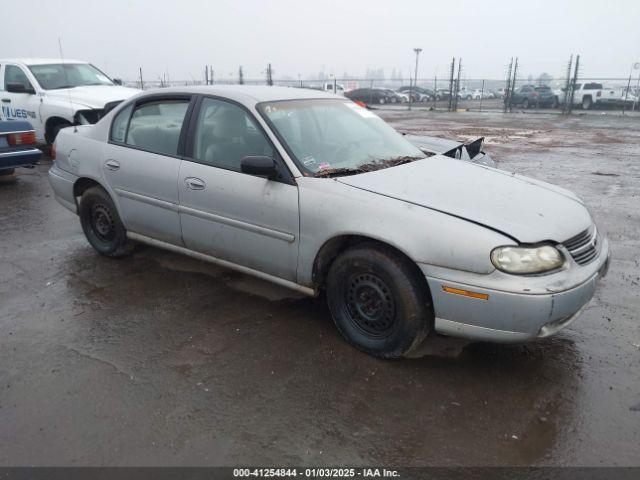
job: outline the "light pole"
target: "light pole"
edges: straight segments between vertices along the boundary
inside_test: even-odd
[[[413,89],[417,87],[418,64],[419,55],[422,50],[422,48],[415,48],[413,49],[416,55],[415,69],[415,73],[414,84],[412,88],[410,88],[409,109],[410,111],[413,101]]]

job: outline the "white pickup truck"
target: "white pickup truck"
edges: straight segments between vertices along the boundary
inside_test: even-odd
[[[73,125],[96,123],[102,116],[119,103],[137,93],[139,90],[123,87],[92,65],[86,62],[70,60],[16,59],[0,60],[0,120],[25,120],[30,122],[35,129],[37,141],[53,143],[58,132],[62,128]]]
[[[605,87],[602,83],[592,82],[576,84],[573,100],[573,105],[581,107],[586,110],[592,108],[611,106],[616,107],[621,107],[625,102],[624,90],[620,88]],[[556,98],[556,105],[562,105],[564,102],[564,89],[554,91]],[[626,101],[629,106],[633,103],[634,97],[628,94]]]

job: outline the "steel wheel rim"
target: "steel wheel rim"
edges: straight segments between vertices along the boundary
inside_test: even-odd
[[[364,334],[373,338],[383,338],[389,336],[395,327],[396,312],[394,299],[391,290],[382,279],[370,273],[357,273],[348,278],[345,299],[348,314],[354,326]]]
[[[108,207],[99,203],[91,205],[90,214],[90,223],[91,229],[95,236],[100,240],[108,242],[112,241],[116,237],[115,223],[114,219]]]

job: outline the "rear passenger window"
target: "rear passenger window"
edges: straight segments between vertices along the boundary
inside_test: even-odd
[[[116,142],[123,143],[125,142],[126,135],[129,118],[133,107],[134,106],[130,105],[117,114],[112,124],[111,135],[111,140]]]
[[[189,104],[189,100],[163,100],[155,102],[145,103],[135,109],[131,118],[126,136],[126,144],[145,150],[166,155],[176,155],[181,131],[185,115]]]

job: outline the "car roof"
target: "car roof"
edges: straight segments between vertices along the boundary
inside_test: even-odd
[[[293,87],[263,86],[247,85],[213,85],[209,86],[173,87],[159,89],[145,92],[151,94],[161,95],[165,93],[191,93],[221,96],[244,103],[258,103],[268,101],[295,100],[300,99],[334,99],[345,100],[344,97],[322,91],[317,90]]]
[[[43,65],[50,64],[73,63],[81,63],[85,64],[89,62],[79,60],[67,59],[63,60],[59,58],[55,59],[35,58],[10,58],[6,59],[0,59],[0,64],[9,63],[16,63],[30,65]]]

